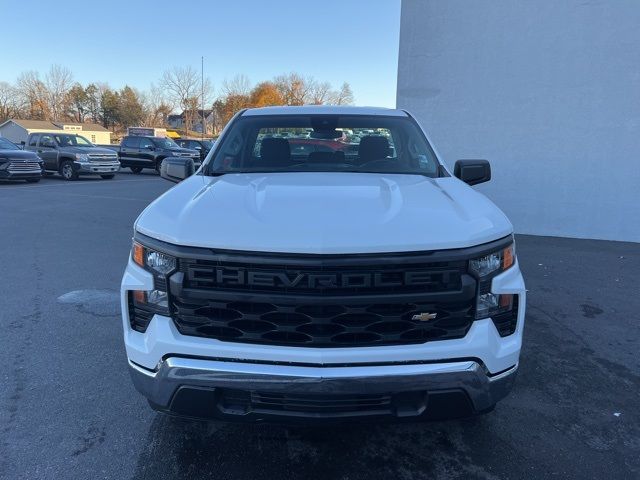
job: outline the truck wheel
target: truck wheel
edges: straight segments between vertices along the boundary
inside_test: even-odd
[[[164,160],[158,160],[156,163],[155,169],[157,173],[159,173],[161,172],[161,168],[162,162]]]
[[[71,161],[63,161],[60,167],[60,173],[63,178],[68,181],[77,180],[78,178],[78,173],[73,170],[73,165]]]
[[[115,174],[102,174],[104,175],[100,175],[102,179],[113,179],[115,176]]]
[[[130,171],[131,169],[132,173],[137,174],[141,173],[143,169],[142,167],[130,167]]]

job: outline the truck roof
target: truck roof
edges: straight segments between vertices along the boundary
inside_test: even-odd
[[[403,110],[378,107],[331,106],[325,105],[308,105],[304,106],[275,106],[247,109],[241,116],[291,115],[312,115],[316,114],[333,115],[367,115],[390,116],[407,117],[407,113]]]

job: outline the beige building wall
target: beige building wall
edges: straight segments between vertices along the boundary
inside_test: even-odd
[[[93,131],[79,131],[77,132],[73,132],[86,138],[93,143],[98,144],[111,144],[111,132]]]

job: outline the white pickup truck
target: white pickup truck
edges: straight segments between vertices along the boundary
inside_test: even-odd
[[[133,249],[121,285],[124,337],[129,366],[135,386],[156,410],[187,417],[239,421],[314,421],[391,418],[420,420],[459,417],[488,412],[511,390],[517,371],[525,316],[525,285],[516,259],[512,225],[498,208],[470,186],[491,179],[488,161],[459,159],[452,174],[439,157],[416,120],[406,111],[374,108],[309,106],[250,109],[236,114],[196,173],[190,158],[164,159],[161,176],[180,183],[149,205],[134,223]]]

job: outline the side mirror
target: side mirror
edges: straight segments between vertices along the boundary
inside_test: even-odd
[[[193,160],[189,158],[169,157],[162,161],[160,172],[161,177],[172,182],[177,183],[187,178],[195,173],[195,168]]]
[[[454,176],[466,183],[470,185],[474,185],[486,182],[491,179],[491,168],[489,162],[486,160],[459,160],[455,162],[454,171]]]

